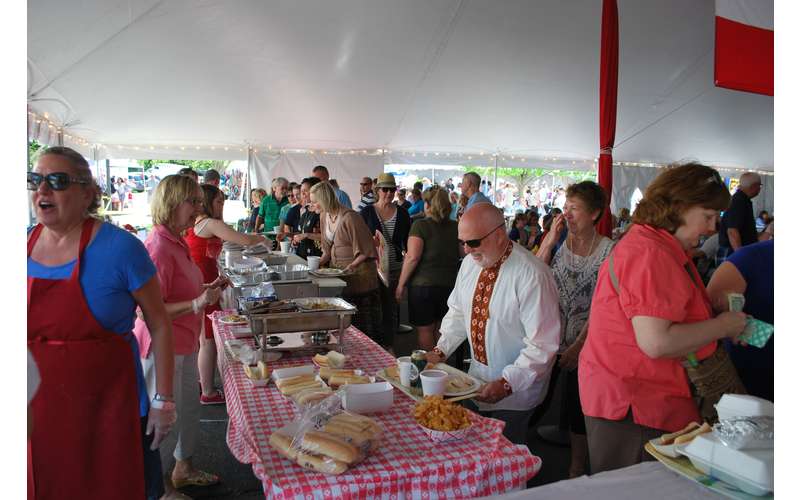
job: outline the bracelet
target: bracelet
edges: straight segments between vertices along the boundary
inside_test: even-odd
[[[150,405],[151,409],[160,410],[174,411],[176,408],[175,402],[171,401],[153,400]]]
[[[433,352],[439,356],[441,361],[443,361],[445,360],[447,356],[437,347],[434,347]]]
[[[169,396],[163,395],[159,393],[156,393],[153,398],[153,401],[174,402],[175,400],[173,396]]]
[[[204,307],[201,303],[202,296],[195,299],[193,299],[191,304],[193,313],[195,314],[199,313],[202,307]]]
[[[503,378],[501,380],[503,384],[503,387],[507,396],[512,394],[512,389],[509,383]]]

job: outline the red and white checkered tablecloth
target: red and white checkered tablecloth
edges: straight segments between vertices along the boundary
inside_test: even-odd
[[[476,416],[475,429],[465,441],[434,443],[425,435],[412,416],[414,401],[396,389],[394,393],[394,405],[389,412],[369,415],[384,427],[385,434],[382,446],[365,460],[341,475],[327,475],[306,469],[278,455],[267,443],[271,432],[287,424],[297,417],[293,402],[281,395],[273,384],[263,387],[254,387],[247,378],[240,363],[233,360],[224,348],[224,341],[233,338],[228,327],[219,323],[219,318],[231,310],[213,314],[214,335],[217,341],[219,366],[223,379],[229,417],[227,443],[232,453],[240,462],[252,464],[255,475],[261,480],[267,498],[375,498],[390,499],[413,498],[428,499],[488,496],[526,487],[526,481],[539,472],[542,459],[531,454],[525,446],[514,445],[502,436],[503,422]],[[353,326],[345,333],[347,354],[351,357],[353,367],[362,369],[371,374],[396,362],[391,355]],[[310,364],[310,356],[286,355],[272,364],[272,369]]]

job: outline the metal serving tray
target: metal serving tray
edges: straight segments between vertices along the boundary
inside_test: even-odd
[[[301,264],[289,265],[269,266],[267,269],[271,281],[308,280],[308,273],[309,269],[307,265]]]
[[[260,314],[247,315],[254,335],[296,332],[303,331],[338,330],[340,335],[350,324],[357,308],[340,298],[316,297],[312,298],[292,299],[291,301],[298,305],[300,309],[295,312]],[[323,302],[332,306],[328,309],[311,309],[310,305]]]

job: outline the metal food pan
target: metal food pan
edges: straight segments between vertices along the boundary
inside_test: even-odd
[[[357,310],[351,305],[349,309],[345,309],[326,311],[300,311],[296,312],[248,315],[248,317],[253,334],[262,334],[283,333],[303,331],[338,330],[343,330],[351,325],[352,317]]]
[[[301,308],[302,311],[308,313],[312,312],[333,311],[356,311],[356,307],[341,298],[335,297],[308,297],[293,299],[294,303]]]
[[[272,281],[304,280],[308,278],[308,266],[303,264],[294,264],[290,265],[269,266],[267,270]]]

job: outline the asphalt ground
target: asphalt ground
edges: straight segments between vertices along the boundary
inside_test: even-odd
[[[261,482],[254,476],[251,465],[239,463],[228,449],[225,438],[227,429],[228,418],[225,406],[201,406],[197,451],[193,461],[197,468],[220,475],[221,480],[220,484],[210,487],[188,487],[180,490],[188,496],[199,499],[255,499],[264,498]],[[530,426],[528,436],[528,446],[532,453],[542,459],[543,464],[539,474],[528,482],[528,487],[538,486],[567,478],[569,463],[569,449],[548,444],[541,440],[535,431],[535,426]],[[408,355],[416,348],[416,331],[395,335],[394,350],[397,356]],[[557,387],[549,409],[537,425],[557,424],[561,390]],[[186,381],[184,391],[198,391],[197,382]],[[405,322],[407,315],[404,306],[401,310],[401,321]],[[560,386],[565,377],[560,377],[558,384]],[[222,386],[218,378],[217,385]]]

